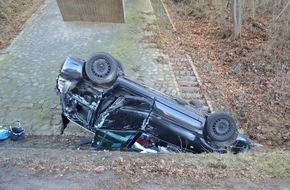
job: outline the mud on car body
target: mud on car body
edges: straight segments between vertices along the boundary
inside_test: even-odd
[[[93,146],[100,149],[104,148],[109,149],[121,149],[141,151],[159,151],[163,149],[171,151],[184,151],[197,153],[204,152],[223,152],[231,151],[236,153],[248,150],[253,146],[247,136],[239,134],[235,119],[226,113],[222,112],[218,112],[211,114],[206,113],[200,109],[199,104],[195,102],[191,103],[184,100],[166,95],[144,85],[134,81],[125,76],[122,64],[111,55],[103,52],[93,54],[87,61],[78,58],[68,57],[61,67],[59,76],[56,81],[56,91],[60,98],[62,109],[62,133],[70,121],[80,126],[94,134]]]

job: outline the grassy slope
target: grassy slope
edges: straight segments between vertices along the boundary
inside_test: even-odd
[[[0,49],[4,48],[5,47],[10,44],[11,40],[12,39],[20,32],[23,25],[27,20],[39,7],[44,1],[45,0],[24,0],[26,1],[20,0],[3,0],[1,1],[0,2]]]
[[[97,151],[90,151],[86,147],[80,146],[78,137],[60,136],[48,137],[28,136],[26,140],[20,144],[16,142],[8,141],[2,142],[0,148],[2,155],[0,159],[0,164],[8,164],[23,167],[36,172],[47,173],[55,172],[53,173],[84,172],[92,172],[98,166],[105,166],[107,170],[111,170],[119,174],[127,176],[135,176],[153,178],[159,176],[168,176],[172,178],[189,178],[195,180],[207,180],[212,178],[219,179],[228,177],[237,178],[246,178],[258,181],[268,179],[273,177],[278,178],[290,178],[290,151],[268,150],[264,148],[257,148],[245,154],[225,154],[211,153],[207,154],[175,153],[145,154],[130,152],[123,152],[115,151],[111,152]],[[86,150],[79,150],[84,148]]]

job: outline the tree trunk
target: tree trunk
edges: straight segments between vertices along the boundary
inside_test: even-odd
[[[222,18],[224,29],[225,30],[229,29],[228,28],[225,15],[225,7],[224,9],[225,5],[225,0],[222,0]]]
[[[213,0],[209,0],[208,2],[208,6],[211,7],[213,6]]]
[[[238,26],[237,35],[239,39],[241,35],[242,21],[242,11],[243,13],[242,4],[242,0],[236,0],[237,2],[237,28]]]
[[[241,0],[231,0],[231,12],[232,16],[233,30],[232,34],[230,38],[231,42],[233,40],[239,39],[241,34],[242,18],[242,11]]]
[[[251,10],[252,14],[252,18],[255,20],[256,4],[256,0],[252,0],[251,3],[252,1]]]

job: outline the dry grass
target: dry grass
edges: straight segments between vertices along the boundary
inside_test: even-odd
[[[20,0],[0,0],[0,49],[4,48],[5,47],[10,44],[12,38],[13,39],[21,30],[23,25],[27,20],[39,7],[44,1],[45,0],[24,0],[26,1]]]
[[[230,176],[234,178],[241,178],[245,177],[250,179],[257,180],[265,179],[273,177],[280,177],[285,178],[290,177],[290,152],[282,152],[278,151],[270,152],[265,151],[261,152],[254,151],[247,154],[240,154],[236,155],[230,154],[200,154],[196,155],[186,153],[153,154],[146,154],[123,152],[103,152],[70,150],[26,148],[6,149],[1,149],[2,155],[0,163],[10,164],[17,166],[24,167],[32,171],[39,173],[54,173],[63,174],[71,172],[89,172],[93,173],[96,167],[105,165],[106,171],[113,171],[118,174],[134,177],[136,180],[140,178],[153,178],[157,176],[183,178],[190,178],[195,180],[216,179],[221,179]]]
[[[77,180],[82,176],[87,176],[83,180],[91,179],[96,182],[96,187],[103,189],[136,189],[138,187],[149,189],[159,187],[171,187],[171,189],[179,189],[182,187],[196,187],[192,189],[203,189],[207,187],[210,189],[218,184],[225,189],[232,189],[236,184],[235,179],[237,179],[239,184],[248,183],[257,185],[262,188],[264,183],[273,180],[278,184],[280,179],[286,184],[290,176],[290,152],[286,151],[259,149],[255,149],[246,154],[226,154],[210,153],[206,154],[174,153],[144,154],[134,152],[104,151],[96,151],[88,150],[88,145],[81,145],[80,137],[68,136],[27,136],[26,140],[20,142],[8,141],[1,142],[0,153],[1,151],[0,166],[13,169],[22,168],[28,169],[30,174],[34,175],[44,179],[48,177],[61,178],[65,176],[69,176],[70,180]],[[101,174],[97,173],[96,168],[105,167],[105,172]],[[228,186],[230,182],[234,186]]]

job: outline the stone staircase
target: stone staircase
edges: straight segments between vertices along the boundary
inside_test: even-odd
[[[178,83],[180,93],[182,98],[188,100],[188,101],[195,100],[199,100],[202,104],[203,107],[202,110],[207,112],[211,112],[213,110],[212,109],[206,97],[201,91],[201,82],[199,77],[192,63],[191,58],[187,55],[181,55],[175,54],[175,57],[170,57],[170,62],[173,73],[176,79],[177,85]]]
[[[194,100],[199,100],[202,104],[203,107],[202,110],[208,112],[212,112],[213,110],[211,104],[209,100],[201,91],[201,87],[202,83],[195,68],[194,64],[190,56],[185,54],[178,53],[178,50],[168,56],[169,62],[171,66],[172,71],[178,85],[180,94],[182,98],[189,101]],[[163,4],[161,0],[151,0],[152,7],[156,18],[156,22],[159,27],[156,27],[163,31],[170,30],[175,30],[174,26],[170,27],[172,24],[170,17]]]

